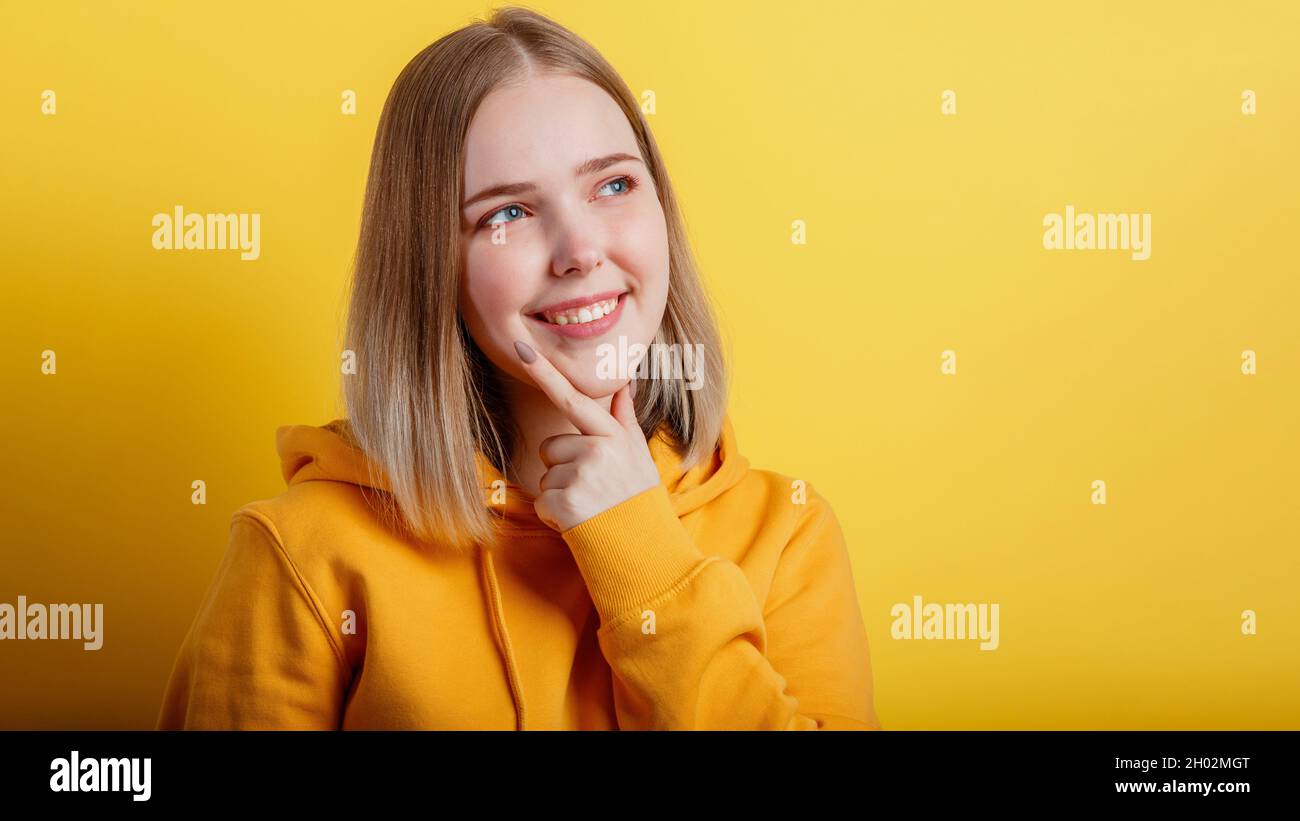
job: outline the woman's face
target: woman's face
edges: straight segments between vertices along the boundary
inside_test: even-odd
[[[594,398],[611,395],[629,381],[626,368],[618,378],[601,378],[597,366],[610,348],[612,357],[632,344],[652,342],[659,327],[667,299],[669,261],[666,222],[651,176],[644,165],[633,132],[620,107],[598,86],[574,76],[549,74],[493,91],[485,98],[469,126],[466,147],[462,233],[466,270],[462,282],[461,311],[471,336],[495,367],[526,384],[532,384],[515,354],[514,341],[519,339],[547,357],[579,390]],[[478,194],[503,186],[511,187],[478,199]]]

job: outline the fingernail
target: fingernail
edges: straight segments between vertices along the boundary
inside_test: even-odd
[[[532,348],[526,344],[520,341],[515,341],[514,344],[516,351],[522,361],[530,364],[535,361],[536,355]]]

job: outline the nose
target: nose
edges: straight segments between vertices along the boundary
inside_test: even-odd
[[[558,228],[558,238],[552,261],[552,271],[555,276],[585,275],[601,266],[605,258],[602,235],[598,226],[575,215],[569,215]]]

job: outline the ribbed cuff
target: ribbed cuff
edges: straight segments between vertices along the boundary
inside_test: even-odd
[[[604,625],[667,591],[707,557],[695,545],[674,511],[666,487],[661,483],[561,533],[570,548]]]

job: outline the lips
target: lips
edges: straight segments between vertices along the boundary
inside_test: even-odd
[[[529,314],[546,320],[555,314],[584,307],[589,307],[595,303],[616,299],[626,292],[625,290],[613,290],[575,298],[551,304],[538,309]]]
[[[549,308],[545,311],[528,315],[529,319],[552,332],[564,337],[576,339],[586,339],[601,335],[613,327],[620,319],[627,297],[627,292],[608,292],[612,295],[605,299],[595,299],[595,303],[611,309],[607,312],[598,308],[595,314],[587,307],[593,304],[588,297],[555,304],[569,307],[563,309]],[[566,317],[576,314],[576,319],[570,323]],[[551,322],[548,316],[556,320]]]

